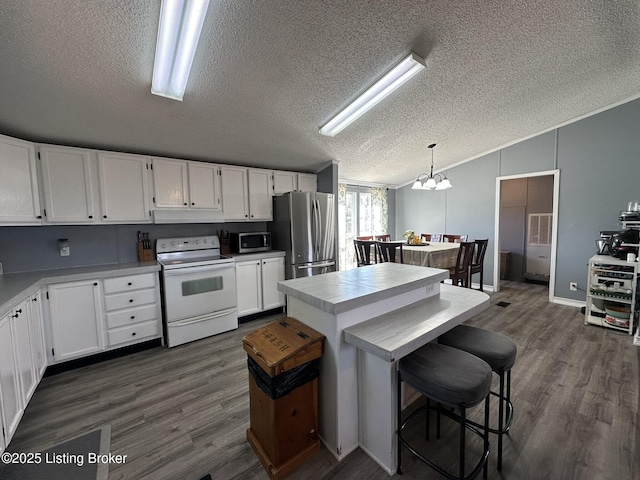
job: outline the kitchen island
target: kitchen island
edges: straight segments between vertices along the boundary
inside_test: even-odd
[[[278,289],[287,296],[287,314],[325,335],[324,352],[321,361],[319,396],[320,438],[339,461],[359,446],[390,474],[395,474],[396,423],[395,416],[396,362],[405,355],[434,339],[439,335],[488,307],[489,297],[485,293],[439,283],[450,276],[446,270],[393,263],[383,263],[365,267],[279,282]]]

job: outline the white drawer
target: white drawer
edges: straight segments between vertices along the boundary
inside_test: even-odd
[[[124,277],[110,278],[103,280],[104,292],[106,294],[121,292],[146,288],[155,287],[157,275],[156,273],[144,274],[132,275]]]
[[[112,328],[131,325],[137,323],[157,319],[159,315],[157,304],[150,304],[144,306],[121,310],[107,314],[107,328]]]
[[[156,303],[157,299],[156,293],[156,289],[143,290],[109,295],[105,295],[105,306],[107,311],[147,304]]]
[[[121,327],[116,329],[108,330],[108,338],[109,346],[114,346],[126,343],[134,343],[140,340],[143,340],[149,337],[156,337],[159,333],[159,323],[156,321],[151,321],[125,327]]]

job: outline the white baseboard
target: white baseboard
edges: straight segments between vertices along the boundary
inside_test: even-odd
[[[586,306],[586,301],[583,301],[566,298],[562,297],[558,297],[554,296],[552,302],[553,303],[564,305],[581,308],[582,307]]]

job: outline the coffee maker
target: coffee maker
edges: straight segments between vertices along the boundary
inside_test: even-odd
[[[611,239],[614,235],[618,233],[618,231],[600,231],[600,238],[596,241],[597,247],[598,245],[598,250],[597,254],[602,255],[611,255],[610,247]]]

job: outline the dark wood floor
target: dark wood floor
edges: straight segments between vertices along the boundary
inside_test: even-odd
[[[246,323],[235,331],[172,349],[157,348],[46,378],[39,386],[12,441],[8,451],[36,451],[106,423],[112,426],[111,453],[128,455],[126,464],[110,466],[110,479],[198,479],[208,473],[215,479],[268,479],[245,438],[249,404],[245,353],[241,346],[242,336],[274,318]],[[503,473],[495,471],[495,448],[491,456],[489,478],[528,479],[632,480],[640,478],[639,387],[640,348],[633,346],[631,336],[584,324],[578,308],[549,304],[545,286],[509,282],[502,291],[492,296],[490,309],[468,322],[510,335],[518,345],[518,357],[512,381],[515,416],[511,434],[505,440]],[[385,479],[389,476],[359,449],[340,464],[324,449],[291,477],[295,479]],[[404,479],[437,479],[442,477],[427,467],[407,458]],[[430,442],[429,448],[447,462],[455,456],[456,444],[446,444],[447,426],[444,440]],[[508,307],[496,306],[499,301],[510,302]]]

